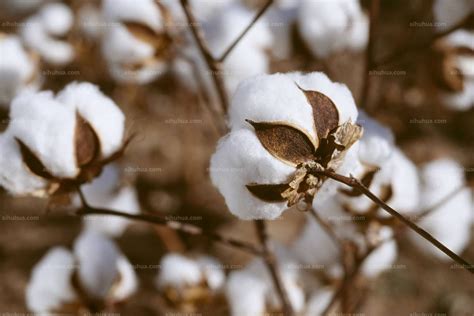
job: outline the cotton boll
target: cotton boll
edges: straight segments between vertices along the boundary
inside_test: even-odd
[[[464,19],[467,18],[470,13],[474,12],[474,2],[471,0],[459,0],[455,1],[449,0],[435,0],[433,8],[434,17],[437,23],[437,30],[440,32],[448,29],[460,22]]]
[[[263,147],[253,131],[247,130],[238,130],[230,134],[221,140],[215,153],[211,158],[210,171],[211,179],[213,183],[224,197],[227,205],[231,213],[242,219],[276,219],[287,207],[285,202],[273,203],[265,202],[255,197],[246,187],[247,184],[256,183],[260,184],[283,183],[294,172],[294,168],[285,164],[274,157],[267,151]]]
[[[219,262],[213,258],[208,256],[202,256],[197,259],[197,262],[201,269],[203,275],[206,280],[206,282],[210,289],[214,291],[220,289],[223,285],[225,281],[225,275]]]
[[[33,56],[24,49],[18,37],[13,35],[4,36],[0,33],[0,50],[2,53],[2,57],[0,60],[0,106],[7,106],[14,96],[25,89],[36,89],[39,84],[39,78],[36,71],[38,71],[36,62]]]
[[[328,57],[331,53],[349,48],[355,50],[361,50],[366,46],[368,38],[368,19],[362,11],[358,0],[336,0],[332,1],[318,0],[302,0],[298,13],[298,26],[301,35],[315,56],[322,58]]]
[[[266,309],[265,294],[267,287],[265,282],[251,273],[244,270],[242,271],[235,271],[230,274],[226,286],[226,294],[227,300],[230,306],[232,316],[239,316],[243,315],[252,316],[260,316],[264,314]]]
[[[474,209],[473,207],[472,192],[466,187],[441,205],[433,210],[427,215],[420,220],[419,225],[454,252],[459,253],[466,247],[470,239],[470,232]],[[423,184],[422,191],[422,200],[421,204],[423,209],[435,205],[452,193],[454,189],[464,185],[465,181],[461,166],[455,161],[448,159],[440,159],[428,163],[422,167],[420,172]],[[447,256],[422,238],[414,233],[410,231],[410,237],[416,245],[422,250],[444,260],[449,260]]]
[[[380,124],[376,121],[368,116],[364,111],[359,111],[358,123],[363,127],[364,131],[363,136],[359,142],[360,149],[359,150],[359,158],[362,163],[380,167],[391,155],[395,146],[394,141],[394,135],[390,129]]]
[[[178,254],[167,254],[160,262],[161,269],[159,275],[157,276],[156,283],[157,287],[161,289],[169,287],[180,289],[190,286],[194,286],[199,284],[203,280],[200,265],[194,260]]]
[[[44,189],[46,188],[47,184],[45,180],[31,173],[31,171],[27,170],[23,162],[19,146],[10,132],[6,132],[0,135],[0,146],[1,150],[0,161],[0,185],[6,189],[10,193],[14,195],[21,195],[32,194],[38,196],[44,195]]]
[[[12,101],[10,113],[11,120],[7,130],[12,136],[22,141],[40,160],[49,172],[58,177],[65,177],[73,178],[77,175],[79,170],[76,164],[75,150],[74,145],[74,133],[76,122],[76,117],[74,112],[69,110],[56,100],[50,91],[36,93],[28,92],[19,95]]]
[[[330,288],[323,288],[317,290],[313,293],[311,295],[308,301],[304,315],[308,316],[321,315],[324,311],[330,302],[335,292]]]
[[[27,20],[21,30],[21,33],[26,45],[35,51],[37,51],[46,62],[56,65],[63,65],[69,63],[74,57],[74,51],[72,45],[67,42],[54,38],[65,35],[71,29],[73,22],[73,15],[69,7],[63,4],[57,3],[44,5],[38,13]]]
[[[32,272],[31,277],[26,289],[26,303],[29,310],[38,313],[46,313],[55,310],[59,310],[63,304],[72,303],[78,299],[77,295],[71,283],[72,276],[75,269],[75,264],[73,255],[67,249],[60,247],[55,247],[48,252],[35,266]]]
[[[104,158],[109,156],[120,149],[123,141],[124,131],[124,124],[125,118],[123,113],[114,102],[100,91],[97,86],[85,82],[81,83],[73,82],[65,87],[57,96],[57,100],[63,103],[73,111],[77,111],[92,127],[98,136],[100,143],[101,153]]]
[[[382,243],[370,253],[370,254],[364,261],[361,267],[361,272],[366,276],[370,278],[374,278],[384,271],[391,268],[396,259],[398,254],[396,241],[392,239],[393,233],[392,229],[388,227],[382,227],[379,233],[381,237]]]
[[[121,256],[117,247],[113,242],[97,232],[89,230],[83,232],[75,242],[74,247],[74,253],[77,259],[79,266],[78,274],[80,279],[80,283],[90,296],[94,298],[103,299],[107,297],[111,288],[119,276],[119,272],[117,268],[117,262]]]
[[[137,0],[133,1],[125,0],[103,0],[103,11],[105,18],[109,21],[115,21],[119,22],[124,21],[130,21],[142,23],[157,31],[163,30],[164,24],[160,9],[156,1],[152,0]]]
[[[125,257],[122,256],[118,258],[116,263],[118,272],[120,276],[120,281],[113,286],[111,290],[111,295],[114,300],[119,302],[124,300],[131,296],[134,292],[135,293],[138,287],[138,281],[133,267],[130,263]]]
[[[293,50],[292,43],[292,30],[293,26],[296,22],[297,14],[297,8],[298,4],[297,1],[275,1],[265,14],[273,37],[273,43],[271,51],[271,54],[278,59],[282,59],[289,58]]]

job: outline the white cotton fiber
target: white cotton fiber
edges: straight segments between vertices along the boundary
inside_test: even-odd
[[[115,102],[101,92],[98,87],[92,84],[84,82],[80,83],[74,82],[66,86],[57,96],[57,100],[64,104],[72,112],[77,112],[89,123],[96,133],[100,141],[101,153],[104,158],[109,156],[120,149],[123,141],[125,116]]]
[[[105,237],[101,234],[90,230],[87,230],[82,232],[74,244],[74,254],[79,265],[79,269],[78,274],[83,287],[91,297],[101,299],[105,298],[109,293],[112,286],[119,276],[119,272],[117,268],[117,262],[121,255],[116,245],[110,240]]]
[[[169,253],[163,258],[160,263],[161,270],[156,279],[156,286],[161,289],[168,287],[172,287],[178,289],[182,289],[189,286],[197,286],[203,279],[200,265],[194,260],[179,254]]]
[[[263,147],[253,131],[244,129],[236,131],[225,137],[219,143],[216,152],[211,158],[210,171],[211,180],[225,198],[229,210],[235,215],[242,219],[256,219],[260,218],[271,219],[277,218],[287,208],[285,202],[273,203],[265,202],[255,197],[246,187],[247,184],[273,184],[284,183],[295,170],[294,168],[276,159]]]
[[[60,309],[63,304],[71,303],[78,299],[77,295],[71,283],[72,276],[75,270],[75,263],[73,255],[67,249],[60,247],[55,247],[48,252],[35,266],[32,271],[31,277],[26,289],[26,303],[30,311],[37,313],[45,313]]]
[[[392,269],[398,254],[396,241],[393,239],[391,239],[393,235],[393,230],[388,227],[382,227],[379,233],[378,233],[381,238],[382,242],[377,248],[373,250],[369,256],[365,260],[361,267],[361,272],[366,276],[370,278],[376,277],[381,273],[386,270]]]
[[[70,43],[55,38],[55,36],[62,36],[69,32],[73,23],[73,14],[69,7],[63,4],[57,3],[52,3],[46,5],[36,14],[26,20],[21,30],[21,34],[27,46],[39,53],[44,60],[49,63],[55,65],[63,65],[71,62],[74,57],[74,49]]]
[[[226,287],[226,297],[230,307],[232,316],[239,316],[243,315],[250,316],[262,316],[265,312],[266,306],[265,293],[268,285],[262,280],[251,273],[244,270],[242,271],[235,271],[230,273]]]
[[[321,315],[323,313],[330,302],[335,292],[330,288],[321,288],[312,293],[308,301],[304,315],[307,316]]]
[[[12,102],[10,112],[10,122],[8,128],[8,132],[14,137],[22,141],[40,160],[49,172],[55,176],[72,178],[76,176],[79,170],[76,165],[76,160],[74,144],[74,132],[76,121],[75,113],[56,100],[50,91],[36,93],[26,92],[16,97]]]
[[[120,256],[116,262],[118,272],[120,276],[119,278],[119,282],[114,284],[111,290],[110,294],[114,300],[119,302],[124,300],[130,296],[135,293],[138,287],[138,280],[135,271],[133,267],[126,257]]]
[[[155,0],[136,0],[132,1],[128,0],[104,0],[102,9],[105,18],[109,21],[115,21],[120,22],[122,21],[142,23],[156,31],[161,31],[164,27],[164,21],[162,17],[161,11]]]
[[[460,254],[467,245],[470,239],[470,233],[474,210],[473,206],[472,191],[466,187],[459,192],[447,201],[431,211],[431,212],[420,220],[419,225],[426,230],[446,246],[456,253]],[[422,209],[430,208],[436,205],[447,197],[451,195],[454,190],[465,185],[462,165],[453,160],[449,159],[440,159],[428,163],[421,168],[422,188]],[[410,231],[410,237],[420,249],[435,256],[445,260],[450,260],[447,256],[421,237]]]
[[[436,26],[439,31],[447,30],[463,20],[471,13],[474,12],[474,2],[471,0],[435,0],[433,7],[433,11],[435,20],[437,22]]]
[[[360,5],[359,0],[302,0],[298,12],[298,25],[300,34],[314,55],[321,58],[326,58],[332,53],[346,49],[361,50],[366,46],[368,38],[368,20]]]

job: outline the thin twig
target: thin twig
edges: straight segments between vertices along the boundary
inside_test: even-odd
[[[294,313],[281,277],[277,264],[275,256],[271,250],[271,246],[268,239],[265,222],[262,220],[257,220],[255,223],[258,237],[262,246],[264,254],[263,258],[269,270],[278,294],[282,302],[284,314],[285,316],[289,316],[294,315]]]
[[[377,28],[377,23],[379,14],[380,4],[380,0],[371,0],[370,15],[369,35],[368,44],[365,55],[365,67],[363,83],[361,99],[360,100],[360,106],[363,108],[368,108],[367,104],[369,96],[371,80],[370,72],[372,68],[374,63],[375,43],[375,32]]]
[[[373,64],[373,67],[376,68],[389,64],[405,56],[410,53],[420,50],[424,50],[429,47],[437,40],[455,31],[465,27],[474,19],[474,15],[472,14],[465,19],[444,31],[434,34],[430,39],[426,41],[422,41],[408,44],[401,48],[391,53],[386,56],[381,58]]]
[[[222,63],[230,53],[241,40],[260,18],[272,4],[274,0],[267,0],[266,4],[262,7],[254,18],[249,24],[242,32],[232,43],[223,53],[220,58],[216,60]]]
[[[187,19],[187,21],[190,26],[193,36],[197,43],[199,49],[203,56],[212,76],[214,84],[216,88],[218,96],[220,100],[222,111],[225,113],[228,107],[228,98],[224,82],[221,77],[222,71],[222,64],[214,58],[210,50],[202,30],[199,23],[196,19],[193,14],[190,6],[187,0],[180,0],[182,7]]]
[[[198,235],[203,236],[209,239],[250,253],[256,255],[261,256],[266,253],[260,248],[250,243],[231,238],[226,237],[214,232],[207,231],[200,227],[190,224],[172,220],[168,220],[162,216],[147,214],[132,214],[124,213],[113,210],[98,208],[89,205],[81,190],[78,190],[82,203],[82,208],[76,211],[76,214],[80,216],[93,215],[104,215],[117,216],[130,219],[168,227],[174,230],[182,232],[189,235]]]
[[[329,170],[314,170],[315,173],[323,175],[361,191],[361,192],[391,215],[399,220],[428,241],[468,271],[474,274],[474,266],[453,252],[430,234],[426,231],[410,220],[396,211],[380,199],[358,180],[353,177],[347,177],[333,172]]]

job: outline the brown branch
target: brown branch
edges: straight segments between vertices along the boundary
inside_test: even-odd
[[[469,272],[474,274],[474,266],[453,252],[430,234],[422,228],[404,216],[399,213],[384,202],[375,195],[357,179],[353,177],[347,177],[333,172],[329,170],[312,170],[317,174],[323,175],[356,189],[361,192],[391,215],[399,220],[428,241],[460,265]]]
[[[378,20],[380,5],[380,0],[371,0],[370,15],[369,34],[368,45],[365,54],[365,66],[364,77],[363,81],[362,94],[360,100],[360,107],[368,109],[367,103],[369,98],[370,87],[371,83],[370,72],[372,68],[374,63],[375,43],[375,32],[377,28],[377,24]]]
[[[455,31],[465,27],[469,25],[474,19],[474,14],[471,14],[465,19],[444,31],[434,34],[430,39],[426,41],[422,41],[408,44],[401,48],[381,58],[373,64],[373,68],[378,68],[385,65],[389,64],[405,56],[410,53],[420,50],[424,50],[432,45],[437,40]]]
[[[254,18],[249,24],[242,32],[233,42],[223,53],[220,58],[216,60],[222,63],[226,58],[242,39],[247,33],[254,25],[272,4],[274,0],[267,0],[267,1],[263,7],[262,7]]]
[[[254,222],[256,227],[258,237],[263,248],[264,255],[263,257],[264,261],[268,268],[281,301],[283,306],[284,316],[290,316],[294,315],[294,313],[290,302],[280,274],[278,268],[275,256],[271,250],[271,246],[268,239],[265,222],[262,220],[258,220]]]
[[[104,215],[117,216],[125,218],[168,227],[174,230],[190,235],[205,237],[213,241],[221,243],[262,257],[265,253],[261,248],[257,247],[250,243],[223,236],[215,232],[207,231],[201,227],[190,224],[172,220],[168,220],[162,216],[147,214],[132,214],[124,213],[112,210],[97,208],[89,205],[80,188],[78,191],[83,206],[75,213],[80,216],[93,215]]]
[[[196,41],[199,49],[202,54],[209,69],[221,104],[222,111],[225,113],[228,107],[228,98],[224,82],[221,77],[222,71],[222,64],[214,58],[210,50],[207,42],[203,33],[202,29],[193,14],[190,6],[188,0],[180,0],[181,5],[186,16],[188,24],[189,24],[194,38]]]

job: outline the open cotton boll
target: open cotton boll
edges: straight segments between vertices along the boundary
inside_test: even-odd
[[[433,8],[434,17],[437,23],[436,26],[438,31],[446,30],[450,28],[469,16],[470,13],[474,12],[474,2],[471,0],[458,0],[454,1],[450,0],[435,0]]]
[[[299,7],[298,16],[298,25],[300,34],[314,55],[321,58],[325,58],[334,52],[346,49],[359,50],[363,49],[367,45],[368,37],[368,20],[361,8],[359,0],[302,0]]]
[[[280,216],[282,212],[287,209],[286,202],[274,203],[269,203],[256,198],[245,186],[250,183],[280,183],[286,180],[293,173],[295,169],[274,158],[269,152],[264,149],[253,131],[247,130],[238,130],[223,138],[219,143],[216,151],[211,159],[210,168],[210,175],[213,183],[224,197],[227,205],[231,213],[242,219],[274,219]]]
[[[264,315],[266,307],[266,301],[265,296],[267,285],[264,281],[253,274],[245,270],[240,271],[233,271],[229,276],[226,285],[226,291],[225,291],[227,300],[230,306],[232,316],[239,316],[243,315],[252,316],[259,316]]]
[[[246,80],[240,84],[233,97],[229,111],[229,124],[232,129],[245,128],[253,128],[244,120],[249,119],[257,122],[262,121],[283,121],[291,123],[306,131],[310,135],[316,138],[312,109],[304,94],[297,85],[306,90],[316,91],[324,94],[332,100],[339,112],[339,123],[350,121],[355,122],[357,118],[357,108],[351,93],[347,87],[343,84],[332,82],[324,73],[316,72],[305,74],[294,72],[295,73],[265,75],[259,76]]]
[[[201,268],[197,261],[178,254],[171,253],[164,256],[160,263],[161,270],[156,279],[156,284],[158,288],[162,289],[169,287],[180,289],[190,286],[197,286],[203,279]]]
[[[466,247],[470,239],[470,232],[474,209],[473,204],[472,193],[470,189],[466,187],[440,206],[434,209],[427,215],[420,220],[419,225],[426,230],[441,242],[454,252],[459,253]],[[421,209],[431,208],[429,207],[436,205],[455,190],[465,184],[463,169],[456,161],[449,159],[440,159],[428,163],[421,168],[420,172],[423,184],[422,189],[422,196]],[[449,260],[447,256],[415,233],[410,232],[410,237],[419,248],[424,251],[442,259]]]
[[[79,83],[74,82],[67,85],[57,96],[57,100],[63,103],[73,112],[79,113],[92,127],[99,138],[102,157],[107,157],[119,150],[123,141],[125,116],[115,102],[101,92],[97,86],[86,82]]]
[[[202,256],[197,259],[197,262],[199,265],[209,288],[214,291],[222,287],[225,281],[225,275],[220,263],[215,259],[211,257],[207,256]]]
[[[74,242],[74,254],[77,260],[79,266],[78,273],[82,287],[86,290],[90,297],[101,299],[106,298],[110,290],[119,276],[119,272],[117,268],[117,262],[121,255],[116,245],[110,240],[105,237],[101,234],[90,230],[87,230],[82,232],[78,239]]]
[[[389,227],[382,227],[378,233],[381,244],[375,249],[371,253],[364,261],[361,267],[361,272],[366,276],[370,278],[377,277],[381,273],[386,270],[391,268],[396,259],[398,254],[396,241],[392,239],[393,235],[393,230]]]
[[[131,296],[134,292],[135,293],[138,287],[138,280],[133,267],[128,260],[124,256],[120,256],[116,262],[119,275],[120,275],[119,282],[117,283],[111,288],[110,293],[114,301],[119,302],[124,300]]]
[[[0,146],[1,150],[0,159],[0,185],[6,189],[10,193],[14,195],[21,195],[32,194],[38,196],[44,195],[44,189],[46,188],[47,184],[45,180],[31,173],[26,167],[23,162],[19,146],[15,140],[10,134],[8,131],[0,135]]]
[[[69,7],[60,3],[52,3],[46,5],[35,15],[26,20],[21,30],[22,36],[27,46],[39,53],[42,58],[47,62],[56,65],[63,65],[69,63],[74,57],[74,50],[71,44],[65,41],[60,40],[55,38],[64,35],[71,29],[73,22],[73,13]]]
[[[67,249],[60,247],[55,247],[48,252],[35,266],[32,272],[31,277],[26,289],[26,303],[29,310],[36,313],[45,313],[60,309],[62,305],[73,302],[78,299],[77,294],[72,286],[71,281],[75,268],[75,263],[73,255]]]
[[[37,72],[38,71],[35,59],[23,47],[19,38],[14,35],[5,35],[0,34],[0,50],[2,53],[2,57],[0,60],[0,106],[7,107],[15,95],[27,88],[34,89],[38,88],[39,84],[39,78]]]
[[[68,177],[72,178],[77,175],[79,170],[76,164],[75,151],[73,139],[76,122],[76,115],[62,104],[56,100],[50,91],[36,93],[30,92],[26,92],[17,96],[11,103],[10,116],[11,120],[7,130],[9,134],[23,142],[40,160],[49,172],[58,177]]]
[[[143,23],[156,31],[162,30],[164,27],[164,21],[162,17],[160,8],[156,1],[152,0],[137,0],[133,1],[125,0],[104,0],[102,9],[105,17],[108,21],[126,21]]]

